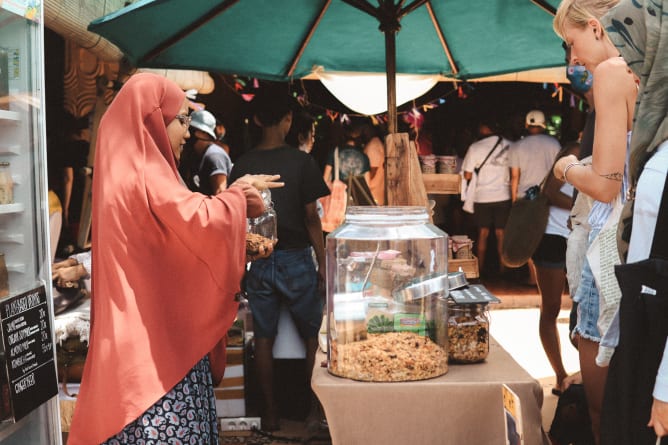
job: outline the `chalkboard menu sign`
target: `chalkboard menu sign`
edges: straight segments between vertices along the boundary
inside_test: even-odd
[[[20,419],[57,394],[57,378],[50,321],[45,286],[40,287],[0,302],[0,320],[4,350],[4,359],[1,381],[3,386],[0,395],[2,399],[9,395],[12,404],[7,406],[6,399],[2,401],[0,408],[4,420],[6,408],[11,407],[11,413],[15,421]]]

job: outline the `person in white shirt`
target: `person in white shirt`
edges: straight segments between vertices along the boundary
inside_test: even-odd
[[[508,149],[510,142],[501,136],[495,135],[494,124],[489,122],[479,124],[479,133],[482,138],[470,146],[465,156],[462,167],[466,181],[471,181],[474,173],[478,169],[474,190],[468,193],[474,193],[474,216],[478,229],[477,250],[480,272],[484,269],[487,245],[490,230],[493,229],[496,237],[498,254],[500,259],[505,226],[510,210],[511,205],[510,182],[508,166]],[[503,270],[502,264],[499,269]]]
[[[561,148],[560,143],[553,137],[545,134],[546,124],[544,112],[537,110],[532,110],[526,114],[525,124],[529,135],[517,141],[511,145],[509,155],[510,173],[511,195],[512,202],[525,196],[528,189],[541,183],[551,169],[555,159]],[[536,273],[533,260],[528,260],[530,276],[528,284],[536,285]]]

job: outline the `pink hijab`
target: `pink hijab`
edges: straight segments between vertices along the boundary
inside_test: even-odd
[[[166,129],[180,109],[185,96],[176,84],[160,76],[145,73],[133,76],[120,91],[101,121],[98,132],[93,189],[93,272],[92,323],[89,350],[69,437],[68,445],[99,444],[122,430],[184,378],[188,371],[213,348],[226,333],[236,314],[234,295],[238,290],[243,271],[245,247],[246,200],[238,187],[212,197],[190,192],[180,181]]]

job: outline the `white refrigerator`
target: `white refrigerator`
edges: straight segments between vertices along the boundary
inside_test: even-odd
[[[57,445],[62,442],[57,394],[58,390],[53,333],[53,310],[50,280],[49,210],[47,194],[44,95],[43,16],[40,0],[2,0],[0,6],[0,331],[0,443],[10,445]]]

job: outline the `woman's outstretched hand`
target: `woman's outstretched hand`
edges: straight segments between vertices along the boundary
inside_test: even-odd
[[[250,218],[258,217],[266,210],[261,196],[258,190],[263,190],[269,188],[276,188],[285,186],[283,182],[277,182],[281,175],[253,175],[247,174],[237,179],[230,187],[238,187],[242,189],[246,198],[247,206],[247,216]]]
[[[280,179],[280,175],[251,174],[247,174],[235,180],[235,184],[238,182],[243,182],[248,184],[252,186],[258,190],[263,190],[269,188],[278,188],[284,186],[284,182],[278,182],[278,179]]]

